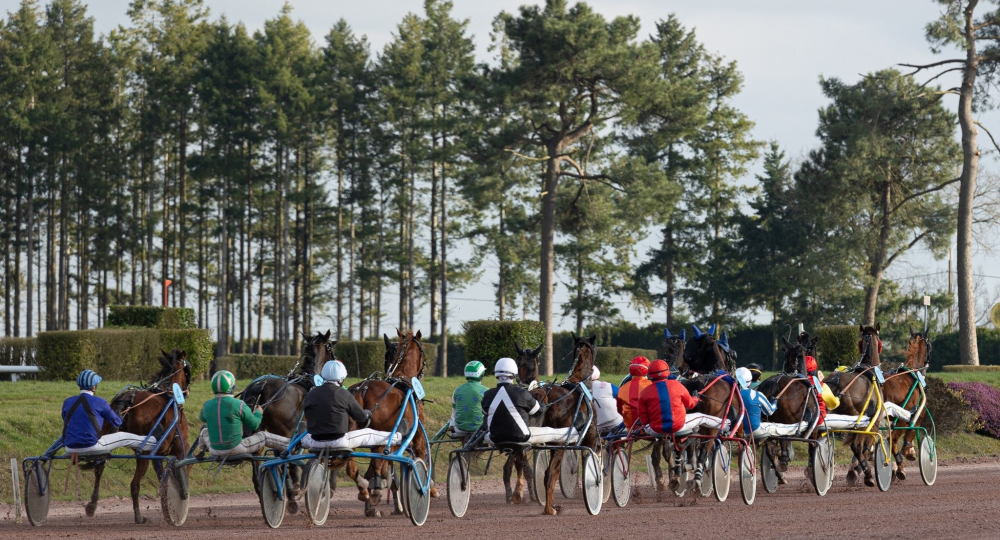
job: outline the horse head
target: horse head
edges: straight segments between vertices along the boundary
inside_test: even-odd
[[[858,348],[861,355],[860,363],[864,365],[873,366],[880,366],[880,355],[882,347],[882,343],[880,337],[880,322],[873,326],[867,326],[861,325],[860,330],[861,336],[858,342]]]
[[[802,347],[806,355],[816,357],[818,356],[818,345],[819,337],[810,337],[806,331],[799,334],[797,341]]]
[[[675,368],[680,372],[686,371],[687,367],[684,360],[686,333],[685,329],[678,335],[670,333],[669,329],[665,329],[664,334],[665,338],[664,359],[671,367]]]
[[[807,354],[805,347],[800,341],[794,342],[790,342],[785,336],[781,336],[783,344],[781,349],[784,354],[783,372],[787,374],[793,374],[798,373],[805,374],[805,357]]]
[[[415,377],[422,380],[426,364],[426,361],[421,341],[421,334],[419,330],[414,334],[411,330],[407,330],[405,334],[397,329],[398,343],[392,362],[386,369],[386,377],[410,379]]]
[[[176,382],[186,393],[190,385],[191,379],[191,367],[186,357],[186,351],[176,348],[169,352],[169,353],[161,349],[161,355],[157,358],[161,366],[161,371],[151,379],[150,386],[156,386],[158,387],[169,386]]]
[[[574,351],[573,349],[574,363],[568,381],[572,383],[579,383],[589,380],[592,374],[596,359],[596,334],[588,338],[578,337],[571,333],[574,340]]]
[[[905,367],[916,370],[925,368],[929,363],[929,356],[931,349],[931,344],[928,339],[929,331],[913,333],[911,328],[909,341],[906,353]]]
[[[336,340],[330,341],[331,333],[329,330],[324,334],[319,332],[314,336],[308,336],[303,333],[304,343],[302,365],[302,372],[307,375],[311,376],[317,373],[317,367],[321,367],[327,361],[333,358],[333,348],[337,342]]]
[[[516,361],[518,368],[518,379],[520,383],[530,387],[532,382],[538,383],[538,356],[542,350],[544,345],[540,345],[535,349],[522,349],[516,341],[515,348],[517,352]]]
[[[725,353],[718,344],[714,335],[715,324],[706,332],[701,332],[697,326],[693,326],[694,335],[685,346],[683,357],[687,369],[702,374],[707,374],[726,369]]]
[[[383,335],[386,351],[384,357],[383,373],[388,373],[395,359],[398,346],[398,344],[390,341],[390,340],[385,332]]]

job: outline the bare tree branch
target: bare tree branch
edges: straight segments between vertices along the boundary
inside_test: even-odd
[[[889,215],[893,214],[908,201],[921,196],[934,192],[939,191],[950,185],[960,181],[962,178],[955,178],[931,188],[921,191],[913,193],[903,199],[890,210]]]
[[[936,75],[919,86],[922,88],[925,87],[933,81],[941,76],[950,72],[956,71],[960,71],[964,70],[964,67],[957,67],[951,68],[940,72]]]
[[[978,121],[974,121],[974,123],[985,131],[989,137],[995,148],[1000,152],[1000,146],[998,146],[996,141],[988,129]]]
[[[903,63],[897,64],[901,66],[913,68],[915,70],[907,75],[912,75],[922,70],[931,68],[952,63],[964,63],[966,59],[950,59],[928,64],[922,65]]]
[[[592,175],[585,175],[564,171],[560,171],[559,175],[585,180],[591,180],[599,182],[611,188],[623,193],[627,193],[626,190],[612,183],[614,179],[604,174]]]
[[[539,158],[534,157],[525,155],[511,149],[505,148],[504,150],[512,154],[517,157],[528,160],[533,161],[546,161],[550,157],[546,156]]]
[[[927,236],[930,232],[925,230],[925,231],[915,237],[906,247],[901,249],[897,251],[891,256],[887,260],[883,267],[883,270],[889,267],[896,258],[913,247],[919,242]]]

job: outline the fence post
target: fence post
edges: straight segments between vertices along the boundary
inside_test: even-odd
[[[20,523],[21,513],[20,487],[19,484],[19,472],[16,458],[11,458],[10,463],[11,467],[12,481],[13,487],[15,515],[15,523]]]

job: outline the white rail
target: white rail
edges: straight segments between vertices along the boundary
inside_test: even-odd
[[[25,365],[24,366],[18,365],[0,365],[0,373],[8,373],[12,374],[11,379],[12,382],[17,382],[18,378],[18,374],[38,373],[42,370],[39,366]]]

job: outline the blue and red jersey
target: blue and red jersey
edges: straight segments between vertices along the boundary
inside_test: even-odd
[[[698,403],[698,399],[692,397],[686,388],[677,380],[674,375],[664,380],[656,381],[642,391],[639,397],[638,406],[638,419],[658,433],[673,433],[680,430],[685,422],[687,410],[694,408]]]

